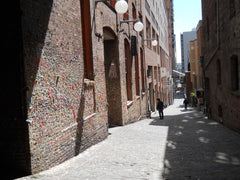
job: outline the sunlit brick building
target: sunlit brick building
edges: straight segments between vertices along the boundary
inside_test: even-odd
[[[191,77],[191,80],[193,89],[195,92],[203,88],[203,78],[202,59],[202,31],[201,33],[202,27],[202,21],[199,21],[197,28],[197,39],[194,40],[189,42],[189,53]]]
[[[172,22],[172,19],[168,20],[173,16],[169,16],[169,12],[171,15],[172,1],[163,1],[165,0],[155,1],[145,0],[145,11],[143,20],[145,25],[145,36],[144,40],[145,54],[145,58],[147,69],[147,82],[149,98],[149,105],[151,111],[155,111],[156,99],[159,98],[166,104],[172,104],[172,79],[171,74],[172,58],[173,54],[172,49],[168,49],[170,44],[171,48],[172,48],[172,31],[169,31],[169,22]],[[157,46],[152,46],[152,39],[156,39],[158,43]]]

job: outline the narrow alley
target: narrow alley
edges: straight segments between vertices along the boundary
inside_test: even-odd
[[[192,179],[196,180],[209,179],[239,179],[240,175],[240,135],[216,122],[205,118],[203,114],[191,108],[185,110],[182,104],[183,99],[175,99],[175,103],[164,110],[165,115],[164,120],[160,120],[157,113],[153,115],[152,119],[145,119],[129,125],[109,129],[109,135],[107,139],[91,147],[77,156],[59,165],[41,173],[22,178],[22,180],[29,179],[42,179],[46,180],[59,179],[123,179],[168,179],[172,180],[177,179]]]

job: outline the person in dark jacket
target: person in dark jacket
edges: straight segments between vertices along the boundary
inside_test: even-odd
[[[162,101],[158,98],[157,101],[158,101],[157,104],[157,110],[159,111],[159,115],[160,119],[164,119],[163,110],[164,109],[164,105]]]
[[[185,102],[183,102],[185,106],[185,109],[187,109],[187,106],[189,102],[188,101],[186,97],[184,101]]]

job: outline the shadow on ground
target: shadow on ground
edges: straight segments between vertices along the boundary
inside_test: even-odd
[[[166,144],[166,148],[164,166],[164,179],[211,179],[215,178],[220,179],[238,179],[240,176],[240,134],[230,130],[216,122],[205,118],[203,114],[195,111],[194,109],[189,109],[187,110],[181,110],[182,114],[172,115],[166,115],[162,121],[158,117],[154,117],[150,125],[159,126],[168,126],[169,128],[168,136]]]

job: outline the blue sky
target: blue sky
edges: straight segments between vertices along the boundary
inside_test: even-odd
[[[177,62],[181,62],[181,54],[180,37],[180,33],[187,31],[190,31],[197,26],[198,22],[202,19],[201,0],[174,0],[174,29],[176,36],[176,44],[177,50],[176,52]]]

